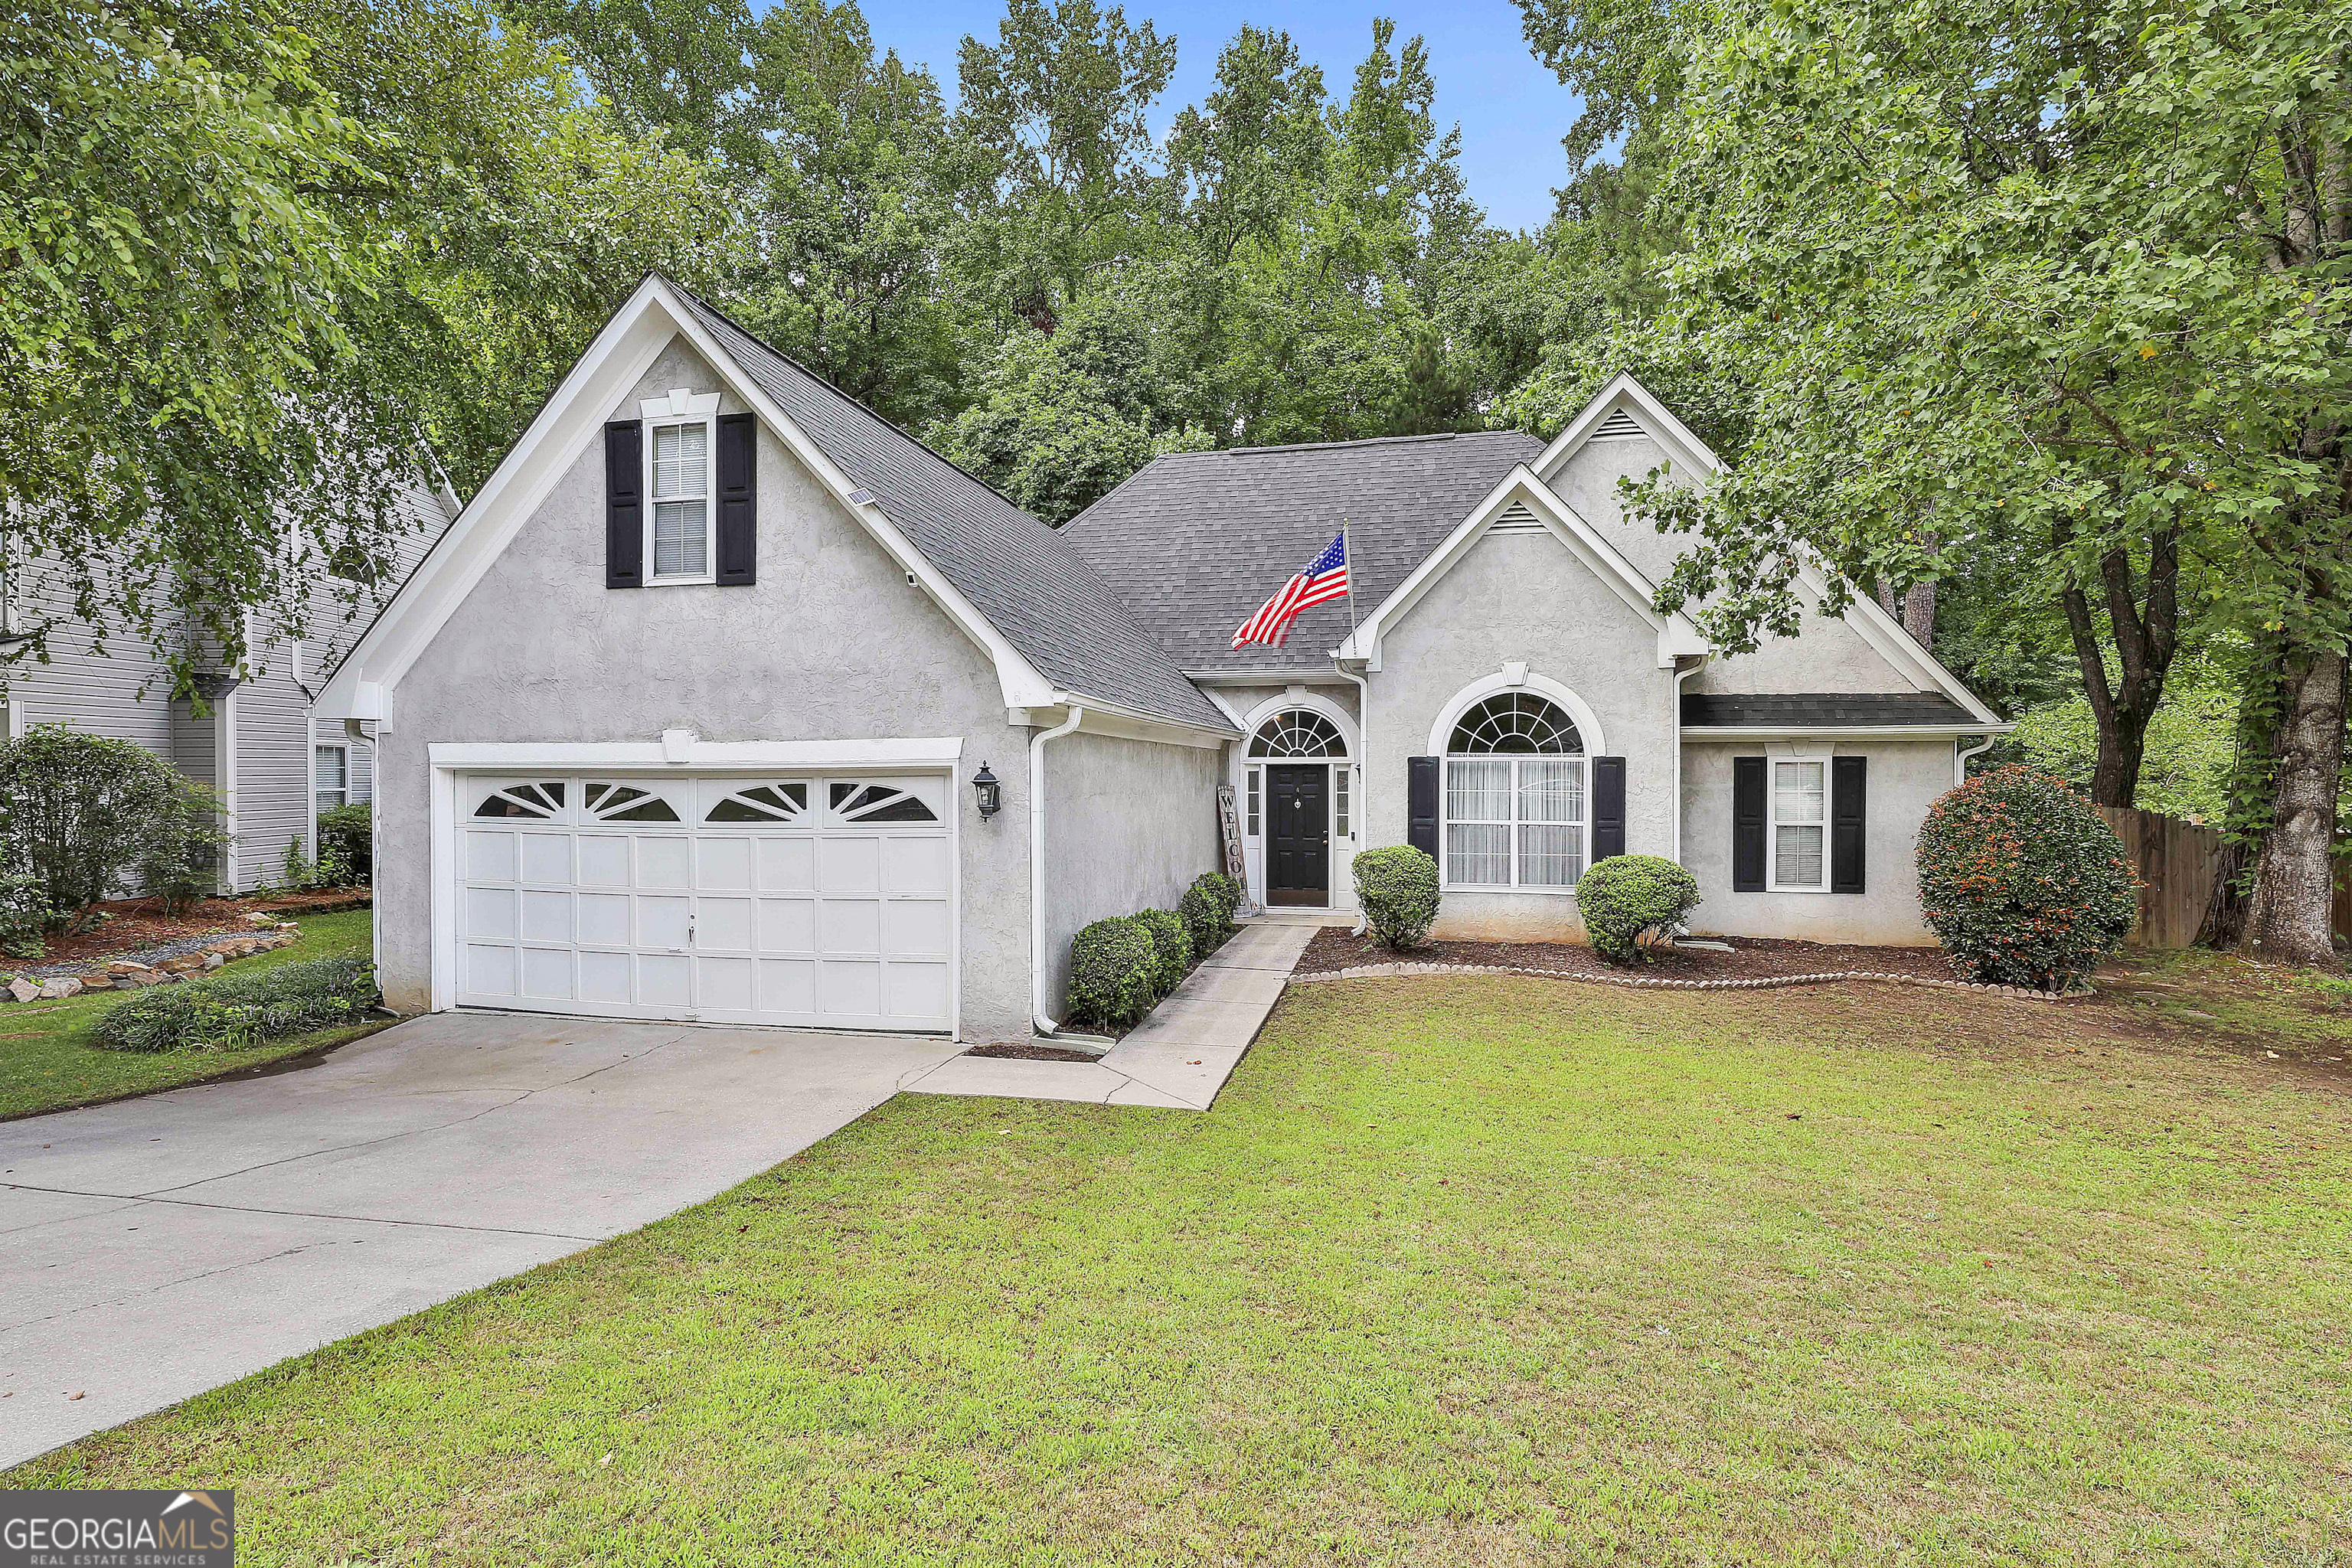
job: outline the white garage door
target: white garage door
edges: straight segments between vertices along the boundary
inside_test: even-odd
[[[613,1016],[935,1032],[951,1029],[952,908],[947,777],[467,775],[459,780],[459,1004]]]

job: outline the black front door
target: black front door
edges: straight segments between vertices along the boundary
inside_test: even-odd
[[[1328,769],[1325,766],[1276,766],[1266,768],[1266,781],[1271,812],[1266,849],[1267,903],[1274,905],[1323,905],[1328,902]]]

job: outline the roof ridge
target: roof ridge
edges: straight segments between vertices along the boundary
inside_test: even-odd
[[[1515,429],[1480,430],[1363,437],[1346,440],[1234,447],[1201,452],[1166,454],[1170,457],[1223,457],[1341,449],[1387,445],[1448,442],[1465,437],[1527,434]]]

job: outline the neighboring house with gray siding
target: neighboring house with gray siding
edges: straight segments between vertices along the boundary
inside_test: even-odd
[[[309,635],[298,642],[257,636],[242,679],[230,682],[203,709],[188,699],[172,699],[169,671],[142,639],[119,631],[101,638],[98,627],[75,614],[69,595],[34,562],[0,584],[12,627],[47,626],[46,660],[28,653],[0,668],[0,721],[11,737],[50,723],[137,742],[223,795],[234,843],[223,877],[224,889],[242,892],[278,876],[290,841],[315,858],[317,812],[330,805],[371,801],[373,783],[373,727],[313,718],[310,702],[325,676],[455,514],[455,499],[419,485],[402,495],[399,510],[406,523],[389,578],[353,604],[346,593],[322,582],[311,593]]]
[[[1072,935],[1092,919],[1173,903],[1192,877],[1221,864],[1217,790],[1235,790],[1254,900],[1345,910],[1356,849],[1409,840],[1436,856],[1447,886],[1441,932],[1576,937],[1575,880],[1595,858],[1631,851],[1680,858],[1702,881],[1706,929],[1837,940],[1925,942],[1908,853],[1925,805],[1956,778],[1964,744],[2006,727],[1870,601],[1754,656],[1719,658],[1690,623],[1653,607],[1670,546],[1618,512],[1615,480],[1658,466],[1703,479],[1715,458],[1637,383],[1620,378],[1550,444],[1511,432],[1164,457],[1056,532],[661,278],[649,278],[613,320],[324,688],[317,712],[376,733],[378,964],[387,998],[404,1010],[478,1005],[574,1014],[1013,1037],[1055,1026]],[[1234,629],[1347,520],[1359,558],[1356,600],[1309,609],[1284,647],[1232,649]],[[982,810],[982,770],[1001,784],[1001,810]]]

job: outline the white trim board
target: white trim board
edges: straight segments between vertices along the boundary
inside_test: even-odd
[[[960,762],[964,742],[961,737],[935,738],[776,742],[704,742],[693,739],[677,747],[662,742],[435,743],[427,748],[430,767],[470,772],[552,770],[588,768],[712,771],[719,769],[938,768]]]
[[[1622,410],[1630,415],[1665,452],[1672,465],[1700,479],[1715,474],[1723,465],[1715,453],[1630,373],[1622,372],[1612,378],[1555,438],[1533,465],[1535,472],[1547,482],[1557,477],[1569,459],[1590,440],[1611,416]]]
[[[1057,695],[1052,686],[906,536],[871,496],[858,488],[743,372],[660,276],[649,276],[598,335],[497,468],[341,664],[320,694],[315,710],[328,718],[384,719],[394,689],[552,489],[600,434],[608,411],[618,407],[674,338],[683,338],[735,395],[995,665],[1006,707],[1048,706]]]

